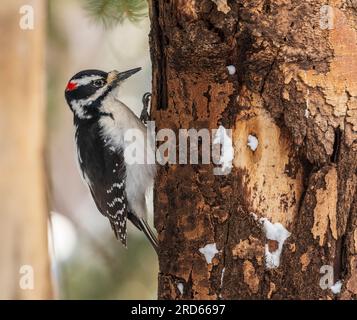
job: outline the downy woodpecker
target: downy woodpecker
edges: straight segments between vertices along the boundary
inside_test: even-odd
[[[87,184],[98,209],[109,220],[116,237],[126,248],[127,240],[127,218],[146,235],[157,252],[157,239],[147,223],[147,208],[145,195],[147,190],[152,184],[155,174],[155,168],[154,161],[147,161],[143,164],[129,164],[125,160],[125,152],[126,142],[124,138],[125,132],[129,129],[139,130],[147,142],[146,126],[127,106],[118,99],[117,95],[121,83],[142,69],[136,68],[124,72],[112,71],[108,73],[98,70],[87,70],[79,72],[70,79],[65,90],[65,98],[74,115],[75,137],[79,164],[83,177]],[[146,152],[149,146],[142,142],[139,152]],[[148,103],[148,95],[142,100]],[[144,105],[143,116],[146,111]]]

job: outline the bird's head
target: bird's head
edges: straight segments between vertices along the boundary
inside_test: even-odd
[[[74,114],[75,118],[80,119],[90,119],[100,115],[101,111],[100,109],[102,101],[118,87],[121,83],[132,75],[141,70],[141,68],[137,68],[122,72],[114,70],[108,73],[100,70],[85,70],[78,73],[70,79],[65,90],[65,97],[67,102]]]

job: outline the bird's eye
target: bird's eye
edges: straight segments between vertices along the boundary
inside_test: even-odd
[[[100,80],[96,80],[93,82],[94,86],[99,87],[101,87],[105,85],[105,81],[102,79],[98,79]]]

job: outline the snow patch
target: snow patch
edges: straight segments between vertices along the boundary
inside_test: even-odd
[[[212,263],[212,260],[214,257],[219,251],[217,250],[216,243],[211,243],[213,244],[208,244],[204,247],[199,249],[199,252],[203,254],[205,257],[207,263],[210,264]]]
[[[222,287],[223,286],[223,282],[224,278],[225,268],[223,268],[221,274],[221,282],[220,286]]]
[[[334,285],[330,287],[331,290],[333,294],[339,294],[341,291],[342,285],[342,281],[340,280],[338,280]]]
[[[181,295],[183,295],[183,292],[184,288],[183,283],[178,283],[177,285],[177,289],[178,289]]]
[[[234,75],[236,72],[236,67],[234,65],[231,65],[227,66],[227,69],[230,75]]]
[[[308,88],[306,94],[306,110],[305,108],[304,114],[305,118],[309,118],[310,113],[309,110],[310,103],[309,96],[310,92]],[[306,76],[306,71],[305,73],[305,78]]]
[[[257,149],[259,142],[256,136],[252,135],[250,135],[248,136],[248,140],[247,144],[253,152],[254,151]]]
[[[215,136],[213,140],[213,144],[220,144],[222,145],[222,149],[220,158],[219,162],[222,166],[222,170],[224,171],[229,170],[229,172],[232,168],[232,163],[234,156],[234,152],[233,145],[231,137],[227,134],[227,130],[222,126],[219,126],[219,127],[216,132]]]
[[[274,252],[270,252],[268,244],[265,245],[265,253],[266,267],[270,269],[279,267],[280,263],[280,257],[285,240],[292,234],[287,231],[283,225],[279,223],[272,223],[266,218],[262,218],[259,220],[263,225],[266,237],[269,240],[278,241],[278,248]]]

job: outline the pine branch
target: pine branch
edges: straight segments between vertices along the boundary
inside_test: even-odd
[[[94,19],[94,21],[99,22],[107,28],[113,27],[121,23],[126,19],[134,23],[136,23],[142,19],[147,16],[147,0],[85,0],[85,5],[84,3],[85,10],[89,13],[90,17]]]

